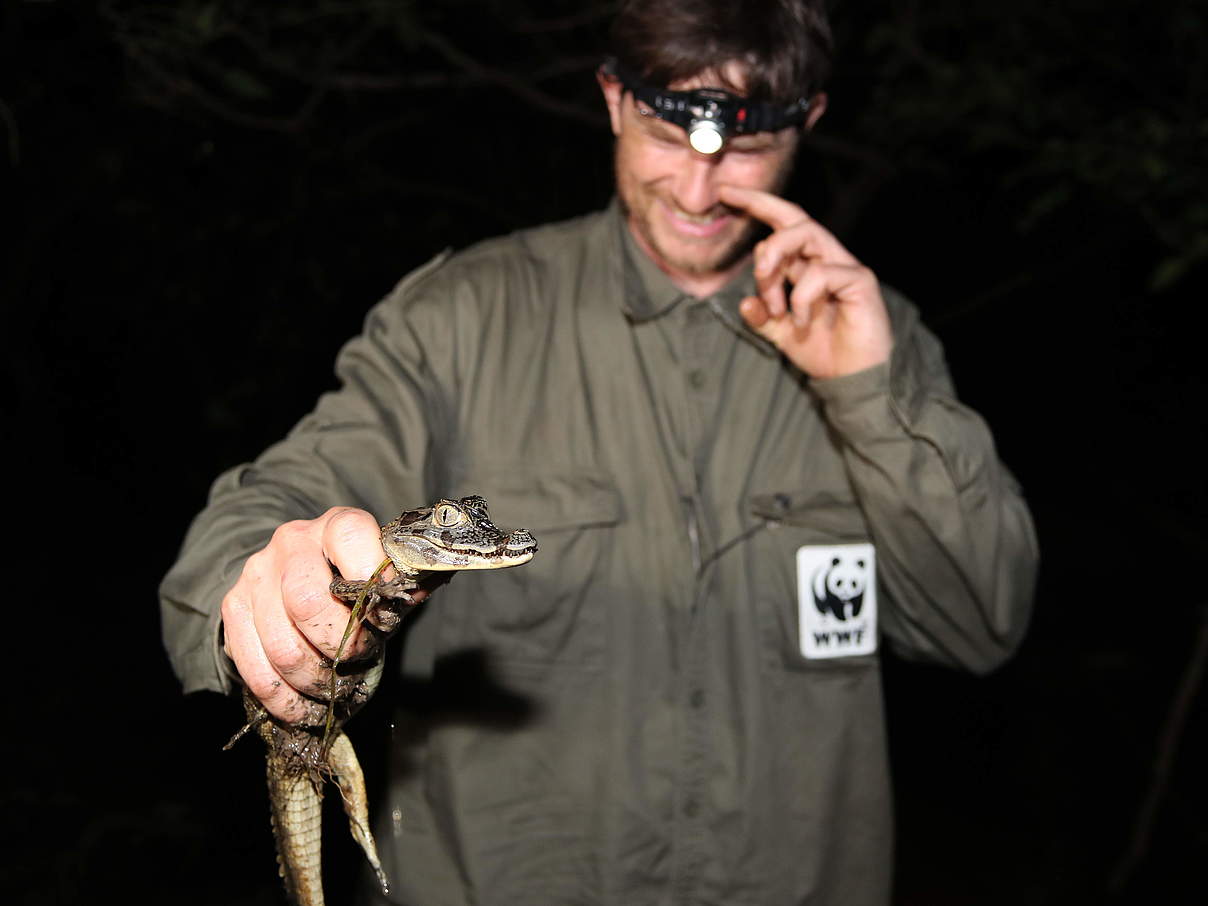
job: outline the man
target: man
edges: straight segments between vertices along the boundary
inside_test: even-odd
[[[616,58],[599,75],[615,138],[618,202],[600,214],[507,236],[431,263],[405,279],[340,355],[341,391],[325,396],[287,439],[219,480],[164,588],[166,639],[187,689],[230,689],[229,662],[271,712],[285,721],[313,720],[318,705],[303,693],[321,683],[348,614],[328,593],[329,561],[347,577],[366,577],[383,557],[377,523],[437,496],[484,495],[498,523],[532,528],[542,551],[522,569],[459,576],[416,615],[396,669],[425,681],[429,705],[398,700],[392,786],[379,812],[378,843],[399,904],[576,903],[876,904],[888,901],[892,844],[878,653],[884,639],[906,654],[986,672],[1011,654],[1027,622],[1036,556],[1030,517],[980,418],[955,400],[939,347],[910,307],[796,205],[778,197],[802,137],[824,111],[829,39],[821,8],[810,0],[651,0],[623,5],[614,33]]]

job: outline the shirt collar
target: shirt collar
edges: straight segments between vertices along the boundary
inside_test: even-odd
[[[614,199],[613,207],[622,253],[624,295],[622,305],[626,315],[632,320],[639,323],[655,319],[667,314],[681,302],[693,298],[676,286],[671,280],[650,258],[638,244],[627,224],[619,201]]]
[[[624,289],[622,307],[627,317],[638,323],[657,319],[669,313],[682,302],[700,302],[706,305],[728,328],[766,354],[779,355],[774,345],[747,327],[738,309],[742,299],[756,292],[752,261],[748,261],[730,282],[715,294],[699,300],[679,288],[650,258],[638,244],[627,225],[619,201],[614,198],[610,210],[620,235]]]

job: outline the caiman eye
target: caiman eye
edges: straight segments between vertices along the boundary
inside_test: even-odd
[[[434,516],[435,524],[441,527],[451,527],[458,524],[463,519],[463,515],[459,509],[449,504],[442,504],[435,509]]]

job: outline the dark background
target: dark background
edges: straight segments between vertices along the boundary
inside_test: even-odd
[[[80,3],[6,2],[0,49],[0,207],[15,233],[3,246],[4,386],[11,477],[6,513],[17,537],[8,607],[5,783],[0,809],[0,885],[7,903],[278,903],[258,746],[218,751],[241,718],[239,706],[208,693],[182,699],[161,649],[154,591],[214,476],[282,435],[329,386],[333,354],[398,278],[442,248],[603,206],[611,194],[610,143],[593,79],[611,4],[513,0]],[[1033,629],[1016,660],[985,680],[889,660],[885,671],[898,802],[898,904],[1208,903],[1202,663],[1206,653],[1204,344],[1192,318],[1207,292],[1208,26],[1203,8],[1175,1],[833,2],[839,57],[828,114],[805,152],[791,193],[882,277],[914,298],[946,345],[961,395],[994,425],[1002,456],[1023,482],[1038,523],[1044,559]],[[344,831],[331,824],[330,899],[357,867]]]

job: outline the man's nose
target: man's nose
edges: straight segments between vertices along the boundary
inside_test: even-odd
[[[690,214],[705,214],[719,203],[716,156],[702,154],[691,150],[675,180],[675,201],[681,209]]]

